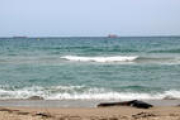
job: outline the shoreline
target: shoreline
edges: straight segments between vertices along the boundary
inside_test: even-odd
[[[121,101],[116,101],[94,100],[0,100],[0,107],[6,106],[13,107],[46,107],[63,108],[79,108],[77,107],[86,108],[96,108],[99,103],[110,102],[123,102]],[[153,105],[153,106],[160,107],[164,107],[175,106],[180,105],[180,100],[141,100],[143,101]]]

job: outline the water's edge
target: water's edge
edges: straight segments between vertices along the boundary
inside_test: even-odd
[[[0,106],[7,107],[46,107],[63,108],[92,108],[96,108],[99,103],[104,102],[118,102],[116,101],[96,101],[80,100],[5,100],[0,100]],[[180,104],[180,100],[144,100],[144,102],[146,102],[155,106],[176,106]]]

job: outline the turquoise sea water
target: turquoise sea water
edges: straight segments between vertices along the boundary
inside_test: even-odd
[[[115,100],[148,99],[162,99],[166,97],[171,97],[180,99],[180,37],[133,37],[111,38],[75,38],[70,38],[0,38],[0,99],[25,99],[32,96],[41,96],[48,100]]]

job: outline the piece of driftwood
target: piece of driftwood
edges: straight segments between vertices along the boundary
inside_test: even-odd
[[[139,113],[131,116],[136,119],[147,118],[151,117],[155,117],[158,116],[152,113],[142,112]]]
[[[132,100],[132,101],[117,102],[107,103],[101,103],[97,106],[99,107],[103,107],[114,106],[133,106],[134,107],[147,109],[151,107],[152,107],[154,106],[145,102],[136,100]]]
[[[39,116],[46,117],[47,118],[52,117],[50,114],[46,113],[37,113],[34,115]]]

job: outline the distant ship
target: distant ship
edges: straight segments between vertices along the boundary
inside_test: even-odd
[[[115,34],[110,34],[109,33],[108,38],[116,38],[119,37]]]

